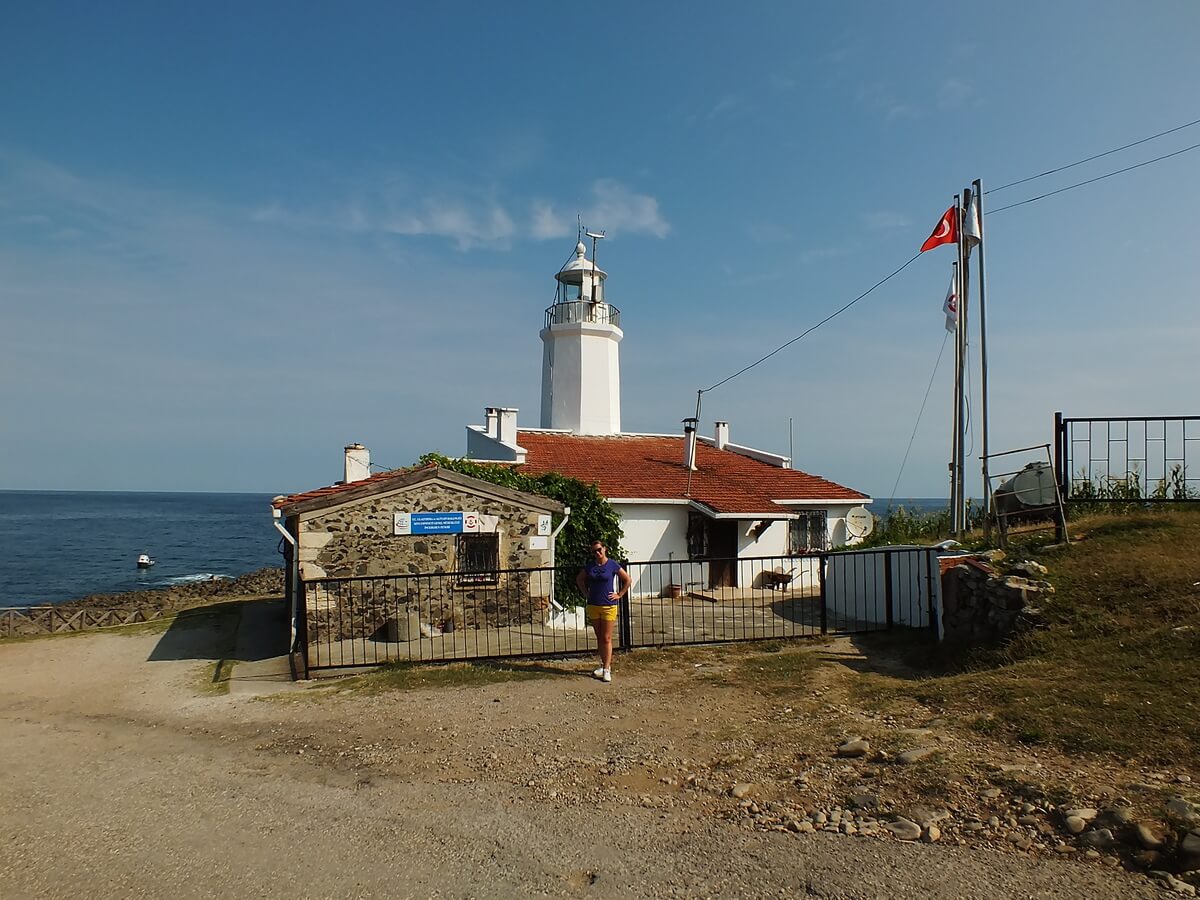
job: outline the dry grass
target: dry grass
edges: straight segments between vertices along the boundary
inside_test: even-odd
[[[1164,511],[1137,510],[1127,514],[1098,516],[1073,523],[1073,535],[1084,539],[1068,548],[1047,550],[1031,538],[1028,546],[1016,548],[1009,558],[1035,558],[1047,565],[1057,593],[1043,608],[1049,627],[1024,635],[1002,649],[939,660],[948,673],[914,681],[868,675],[856,686],[858,699],[881,708],[903,696],[917,700],[988,735],[1053,746],[1068,752],[1114,755],[1147,763],[1200,769],[1200,519],[1197,509],[1178,508]]]

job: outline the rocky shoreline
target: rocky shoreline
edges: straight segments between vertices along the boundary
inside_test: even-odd
[[[55,609],[67,612],[88,609],[108,610],[113,609],[169,612],[217,601],[251,596],[282,595],[284,588],[284,575],[282,567],[266,567],[234,578],[216,578],[209,581],[195,582],[150,590],[96,594],[54,605]]]

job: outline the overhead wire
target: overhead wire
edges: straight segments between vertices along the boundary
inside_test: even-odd
[[[1001,185],[983,192],[986,196],[1045,176],[1058,173],[1095,160],[1176,132],[1200,124],[1200,119],[1194,120],[1161,132],[1103,152],[1088,157],[1084,159],[1037,174]]]
[[[903,458],[892,490],[889,496],[889,502],[886,513],[891,513],[891,502],[895,497],[901,477],[912,447],[938,370],[942,359],[950,332],[945,332],[943,339],[919,412]]]

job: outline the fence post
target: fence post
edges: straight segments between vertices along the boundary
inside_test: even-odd
[[[821,607],[821,634],[827,634],[828,628],[827,602],[826,579],[826,568],[827,556],[821,553],[818,557],[819,579],[819,592]]]
[[[309,654],[307,604],[307,590],[306,583],[302,580],[298,580],[295,589],[298,593],[296,610],[297,624],[297,631],[296,642],[298,646],[298,654],[302,669],[295,677],[306,680],[310,677],[309,670],[310,663]]]
[[[894,628],[894,599],[892,575],[892,552],[884,550],[884,559],[885,596],[886,610],[886,626],[889,631]]]
[[[934,592],[935,588],[933,569],[934,561],[937,557],[935,550],[930,549],[926,553],[927,591],[928,598],[927,605],[930,631],[936,641],[939,635],[939,626],[937,609],[934,600],[935,596]],[[940,580],[940,562],[938,562],[938,576]]]
[[[624,651],[632,650],[632,619],[628,592],[619,600],[618,615],[618,622],[620,649]],[[629,561],[622,561],[621,566],[627,573],[629,569]]]

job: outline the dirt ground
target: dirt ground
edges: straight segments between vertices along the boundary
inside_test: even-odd
[[[0,894],[6,897],[385,897],[881,897],[1151,897],[1162,893],[1146,879],[1082,857],[1021,851],[1000,837],[958,844],[951,827],[937,844],[824,832],[796,834],[777,822],[865,790],[889,794],[882,807],[928,800],[937,789],[958,820],[983,813],[968,808],[984,784],[959,769],[926,768],[923,791],[907,795],[870,759],[835,759],[834,752],[854,717],[840,680],[859,660],[848,643],[817,647],[823,663],[813,669],[788,649],[773,657],[745,646],[621,654],[611,685],[591,679],[592,659],[540,661],[529,678],[487,683],[464,671],[462,682],[402,691],[370,679],[292,685],[262,649],[260,636],[278,625],[277,608],[215,613],[161,633],[109,633],[0,643]],[[894,721],[861,723],[940,740],[947,758],[974,751],[912,709]]]

